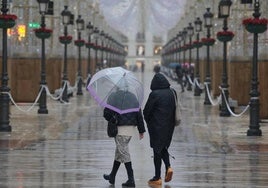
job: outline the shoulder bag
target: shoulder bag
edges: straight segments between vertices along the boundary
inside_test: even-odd
[[[179,126],[181,122],[181,110],[178,103],[177,96],[175,92],[176,92],[173,88],[172,91],[174,96],[175,102],[175,107],[176,105],[175,110],[175,126]]]
[[[117,128],[118,121],[116,115],[112,115],[114,116],[108,121],[107,132],[108,136],[111,137],[115,137],[118,133],[118,126]]]

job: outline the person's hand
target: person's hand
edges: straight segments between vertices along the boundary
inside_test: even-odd
[[[144,133],[141,133],[139,134],[140,140],[144,138]]]

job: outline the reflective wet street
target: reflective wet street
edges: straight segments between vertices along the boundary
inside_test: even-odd
[[[11,107],[10,124],[14,130],[10,133],[0,133],[0,188],[41,188],[45,187],[54,188],[105,188],[112,187],[102,177],[104,173],[109,173],[112,165],[115,145],[113,139],[108,137],[106,133],[106,122],[102,116],[102,110],[93,100],[87,91],[83,90],[84,95],[70,98],[70,104],[64,104],[48,98],[48,108],[49,114],[45,115],[37,114],[38,106],[28,113],[19,111],[15,106]],[[170,154],[176,159],[171,159],[171,163],[174,170],[173,180],[160,186],[166,188],[200,187],[209,188],[251,188],[268,187],[268,132],[267,123],[261,123],[262,137],[246,137],[249,123],[248,112],[239,117],[219,117],[219,106],[210,106],[204,105],[204,93],[199,97],[195,97],[192,91],[186,91],[180,94],[180,88],[174,81],[170,81],[172,85],[178,92],[183,108],[182,124],[176,128],[170,150]],[[130,144],[136,187],[141,188],[148,188],[147,181],[154,176],[154,170],[152,157],[153,153],[149,145],[148,132],[143,140],[138,140],[138,134],[132,139]],[[138,72],[134,74],[145,84],[145,103],[147,99],[151,80],[154,73],[149,71],[145,73]],[[127,180],[125,168],[122,164],[116,177],[115,187],[122,187],[121,184]],[[244,108],[240,107],[235,109],[238,114]],[[164,168],[162,164],[162,180],[164,176]],[[30,106],[23,104],[22,108],[26,109]]]

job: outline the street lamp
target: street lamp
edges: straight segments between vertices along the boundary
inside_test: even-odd
[[[105,46],[106,52],[106,56],[105,60],[106,58],[106,63],[108,67],[110,67],[110,63],[109,56],[110,50],[109,46],[110,42],[110,38],[109,34],[106,34],[105,37]]]
[[[170,63],[173,62],[177,61],[176,60],[176,55],[174,50],[176,47],[176,42],[175,38],[172,38],[170,41]]]
[[[47,12],[48,8],[49,0],[37,0],[37,1],[39,4],[39,11],[41,15],[43,15]]]
[[[207,55],[206,72],[206,79],[205,77],[206,86],[205,99],[204,104],[207,105],[211,105],[211,103],[209,99],[209,93],[207,92],[210,92],[211,86],[210,69],[210,47],[211,46],[207,45]],[[207,29],[207,39],[209,39],[211,35],[210,32],[210,30],[212,26],[212,21],[213,15],[210,11],[210,8],[207,8],[207,10],[205,14],[203,15],[204,19],[204,25]]]
[[[82,88],[83,79],[82,81],[81,63],[81,47],[82,46],[78,45],[78,57],[79,55],[78,60],[78,73],[77,77],[78,75],[77,91],[77,95],[83,95]],[[84,21],[81,17],[81,15],[78,15],[78,17],[76,21],[78,33],[78,41],[82,40],[81,39],[81,31],[84,30]]]
[[[100,63],[101,61],[101,67],[104,68],[104,40],[105,36],[104,38],[105,34],[103,30],[99,32],[101,33],[100,34],[99,38],[101,43],[100,44],[101,58]]]
[[[230,13],[230,8],[232,4],[232,1],[230,0],[221,0],[219,3],[219,18],[222,18],[227,19],[229,17]]]
[[[226,117],[230,116],[230,113],[227,107],[227,104],[229,104],[229,93],[228,89],[229,85],[228,84],[227,65],[227,42],[229,42],[225,40],[224,42],[223,40],[223,65],[222,82],[221,87],[223,91],[221,93],[221,98],[222,100],[220,110],[220,116],[222,116]],[[225,33],[228,29],[228,25],[227,20],[230,14],[230,8],[232,4],[232,1],[230,0],[221,0],[219,3],[219,18],[223,18],[224,19],[223,24],[223,30]]]
[[[62,80],[63,80],[62,84],[63,90],[62,99],[63,101],[68,102],[68,87],[67,83],[68,79],[67,72],[67,44],[69,43],[65,42],[64,45],[64,63],[63,72],[63,76]],[[70,11],[68,10],[68,6],[64,6],[64,9],[61,13],[62,18],[62,22],[64,26],[64,37],[67,38],[68,34],[67,28],[68,24],[70,24],[71,15],[72,15]]]
[[[88,55],[87,70],[87,85],[88,85],[91,79],[91,68],[90,70],[91,62],[91,43],[92,45],[91,40],[91,35],[92,35],[94,31],[94,27],[91,23],[90,21],[87,26],[88,32]]]
[[[110,64],[109,62],[110,66],[113,66],[114,64],[114,38],[111,36],[109,39],[110,43],[109,41],[110,51],[109,56]]]
[[[178,50],[178,61],[181,65],[181,53],[180,55],[181,50],[181,46],[182,36],[182,32],[180,31],[177,35]]]
[[[185,63],[186,59],[185,55],[186,53],[185,47],[186,43],[187,32],[187,28],[184,28],[182,32],[183,46],[184,47],[183,52],[183,65]]]
[[[171,48],[171,41],[170,39],[167,43],[167,64],[170,64],[171,62],[170,56]]]
[[[7,48],[8,50],[7,43],[7,28],[3,28],[3,35],[2,42],[3,40],[2,53],[2,70],[1,81],[2,81],[0,89],[0,132],[11,132],[12,129],[10,125],[8,124],[10,123],[9,118],[9,111],[10,99],[8,93],[10,90],[8,86],[8,82],[9,78],[8,79],[7,60]],[[1,10],[4,16],[5,15],[8,13],[7,0],[2,0],[2,6]]]
[[[262,135],[262,131],[260,129],[259,120],[260,122],[259,116],[260,108],[259,110],[260,105],[259,100],[259,96],[260,94],[258,90],[258,83],[259,85],[258,78],[258,34],[256,31],[253,36],[253,42],[254,40],[253,47],[253,52],[252,71],[252,77],[251,86],[250,97],[251,95],[250,102],[250,123],[249,128],[247,132],[247,136],[260,136]],[[254,11],[253,15],[256,20],[260,17],[260,5],[259,0],[255,0],[254,3]]]
[[[42,38],[41,41],[42,45],[41,60],[41,79],[40,83],[41,87],[41,94],[39,100],[39,108],[38,113],[41,114],[48,114],[47,105],[46,106],[47,100],[46,92],[45,88],[42,87],[47,84],[46,81],[46,71],[45,52],[45,38]],[[46,27],[45,20],[45,13],[47,12],[49,0],[37,0],[37,1],[39,4],[39,11],[41,15],[41,28],[45,28]]]
[[[95,44],[94,43],[95,49],[95,64],[100,71],[100,64],[98,62],[98,44],[99,30],[96,26],[94,29],[93,35],[93,39]]]
[[[199,34],[202,30],[202,22],[199,17],[197,17],[194,23],[195,25],[195,30],[197,34],[196,37],[197,46],[196,47],[196,56],[195,73],[196,73],[195,76],[196,80],[195,83],[194,96],[200,96],[202,91],[199,86],[200,81],[199,68],[200,70],[199,64],[200,66],[199,57],[199,48],[202,47],[198,45],[199,43]]]
[[[176,50],[178,45],[177,44],[177,39],[175,35],[172,40],[172,47],[173,45],[172,50],[173,58],[173,62],[178,62],[177,50],[176,52]]]
[[[187,28],[187,33],[189,37],[189,74],[187,80],[188,78],[188,85],[187,89],[188,91],[192,91],[192,85],[190,81],[192,74],[191,61],[191,57],[192,41],[192,37],[194,34],[194,26],[193,28],[192,23],[189,23],[189,24]]]

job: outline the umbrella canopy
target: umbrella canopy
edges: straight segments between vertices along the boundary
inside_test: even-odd
[[[168,67],[171,68],[176,68],[178,66],[182,67],[181,66],[181,64],[179,63],[173,62],[169,64]]]
[[[138,80],[132,72],[125,69],[121,67],[114,67],[112,68],[108,68],[101,70],[94,75],[91,79],[89,84],[88,84],[87,88],[89,92],[97,102],[101,106],[108,108],[120,114],[139,111],[143,101],[144,96],[144,92],[142,83]]]

